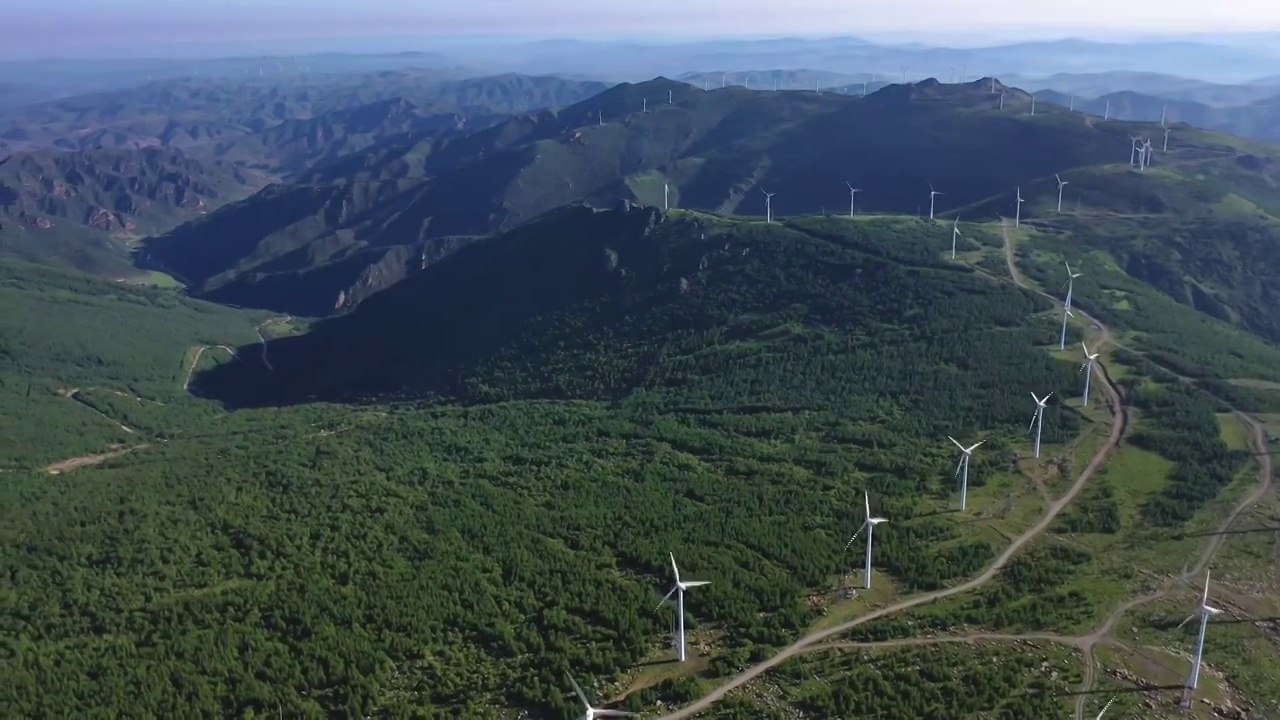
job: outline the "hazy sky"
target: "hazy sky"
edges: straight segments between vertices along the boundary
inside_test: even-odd
[[[432,36],[478,33],[578,37],[665,35],[789,34],[858,34],[957,31],[956,44],[965,44],[959,31],[1039,26],[1038,34],[1088,34],[1084,29],[1143,32],[1232,30],[1280,30],[1280,0],[691,0],[551,0],[214,0],[202,4],[169,0],[0,0],[4,29],[0,52],[8,56],[179,55],[200,45],[204,56],[212,46],[255,46],[272,39],[296,41],[308,39],[422,35],[421,49],[429,48]],[[396,50],[410,49],[398,38]]]

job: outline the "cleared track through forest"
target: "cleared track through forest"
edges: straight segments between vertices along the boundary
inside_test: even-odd
[[[674,712],[661,716],[661,720],[680,720],[693,717],[741,686],[826,639],[877,619],[979,588],[993,580],[1001,569],[1025,546],[1046,530],[1066,506],[1078,495],[1120,442],[1127,425],[1127,413],[1120,394],[1103,363],[1096,365],[1102,371],[1103,385],[1113,416],[1111,430],[1105,442],[1065,494],[1050,505],[1043,517],[1032,527],[1019,536],[980,574],[961,584],[933,592],[911,597],[870,612],[852,620],[823,630],[811,632],[768,658],[739,672],[701,698]],[[1019,287],[1028,288],[1014,265],[1008,220],[1003,220],[1001,228],[1005,243],[1005,254],[1013,280]],[[1100,329],[1103,343],[1111,340],[1112,334],[1106,326],[1082,311],[1077,313]],[[1049,294],[1032,290],[1055,301]]]

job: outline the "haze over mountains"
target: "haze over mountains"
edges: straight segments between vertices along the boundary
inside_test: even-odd
[[[752,62],[751,71],[693,71],[636,84],[509,74],[474,78],[460,55],[341,56],[199,62],[188,69],[203,74],[0,110],[0,142],[11,157],[0,169],[0,247],[19,256],[119,278],[135,273],[132,263],[176,276],[196,296],[315,317],[350,307],[479,238],[510,229],[568,203],[662,202],[664,182],[673,206],[747,215],[763,213],[761,188],[780,193],[774,207],[784,213],[834,212],[846,204],[845,182],[857,183],[866,211],[927,214],[920,179],[944,189],[938,211],[962,207],[1053,172],[1127,160],[1128,133],[1161,134],[1121,120],[1198,126],[1265,140],[1280,139],[1280,86],[1265,78],[1237,85],[1145,72],[1058,73],[1040,80],[1019,75],[1040,101],[1036,119],[1029,118],[1030,95],[1002,81],[967,80],[969,59],[1048,65],[1065,50],[1089,46],[1091,62],[1106,64],[1127,52],[1200,58],[1203,78],[1216,60],[1252,63],[1268,52],[1255,45],[1172,44],[1102,45],[1069,41],[945,52],[921,47],[888,48],[861,40],[779,40],[663,46],[689,66]],[[579,52],[600,58],[598,44],[573,42],[530,44],[484,55],[492,65],[514,58],[533,66],[570,66]],[[899,73],[811,69],[804,64],[879,67],[894,57],[925,65],[952,62],[947,76],[904,85]],[[133,60],[119,65],[116,79],[156,66]],[[654,47],[633,44],[629,61],[641,62]],[[998,112],[998,92],[1006,92],[1006,112]],[[418,61],[437,68],[397,68]],[[76,63],[46,65],[62,72]]]

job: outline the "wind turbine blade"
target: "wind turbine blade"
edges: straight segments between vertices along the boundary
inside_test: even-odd
[[[1033,416],[1028,426],[1027,431],[1028,433],[1034,427],[1036,420],[1039,415],[1039,406],[1034,413],[1033,411]]]
[[[599,717],[627,717],[636,716],[636,713],[624,711],[616,710],[599,709],[594,711],[594,716]]]
[[[565,676],[568,678],[578,698],[587,709],[591,709],[591,705],[587,700],[584,693],[572,676]]]
[[[662,599],[655,608],[655,611],[660,608],[671,598],[678,588],[678,586],[674,586]]]
[[[669,553],[671,564],[675,578],[676,582],[679,583],[679,577],[678,568],[674,559],[673,553]]]
[[[958,478],[964,463],[964,458],[963,454],[961,458],[958,462],[955,470],[953,474],[953,479]]]
[[[1033,392],[1030,393],[1030,394],[1034,401],[1038,404],[1039,404],[1043,401]]]
[[[964,449],[964,446],[962,445],[956,440],[952,437],[948,435],[948,439],[959,448],[962,450]]]
[[[1213,615],[1220,614],[1224,611],[1210,606],[1205,605],[1203,607],[1205,611]]]
[[[866,527],[866,523],[864,522],[846,544],[845,549],[846,551],[857,538],[860,534],[861,530]]]
[[[985,442],[985,440],[981,440],[976,443],[972,446],[966,450],[966,453],[970,453]]]
[[[1096,717],[1095,720],[1100,720],[1109,708],[1115,701],[1120,695],[1116,694],[1106,703],[1100,712]]]
[[[1190,621],[1195,618],[1195,614],[1189,616],[1177,625],[1175,629],[1179,629],[1186,625]]]
[[[1085,343],[1083,341],[1080,343],[1085,354],[1086,356],[1090,355],[1087,347]]]
[[[870,518],[869,503],[869,494],[864,489],[864,501],[865,517]]]
[[[1210,573],[1207,569],[1206,576],[1203,591],[1201,604],[1204,605],[1207,603],[1207,597],[1209,588],[1210,578]]]
[[[687,589],[692,587],[703,586],[711,584],[711,581],[686,581],[683,586]]]

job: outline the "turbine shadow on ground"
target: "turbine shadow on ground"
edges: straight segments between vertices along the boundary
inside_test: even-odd
[[[1217,536],[1240,535],[1266,533],[1280,533],[1280,526],[1268,527],[1249,528],[1234,530],[1208,532],[1190,533],[1183,535],[1184,538],[1195,538]]]
[[[1111,687],[1086,690],[1075,690],[1059,693],[1057,697],[1073,697],[1098,695],[1107,696],[1117,694],[1139,694],[1170,690],[1176,690],[1181,691],[1185,689],[1184,683],[1162,685],[1148,684],[1119,688]]]

